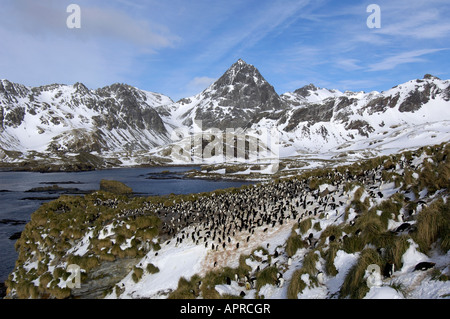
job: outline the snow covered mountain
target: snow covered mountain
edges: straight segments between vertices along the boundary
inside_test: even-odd
[[[423,79],[412,80],[383,92],[343,92],[316,87],[312,84],[291,92],[279,96],[260,74],[255,67],[239,60],[218,80],[200,94],[163,107],[164,114],[160,113],[165,123],[170,123],[169,130],[177,148],[185,149],[192,142],[188,139],[178,139],[172,128],[184,137],[191,136],[193,131],[200,131],[194,122],[201,121],[203,132],[213,127],[223,132],[228,128],[241,128],[255,139],[259,139],[258,132],[275,130],[279,139],[277,154],[282,158],[301,157],[308,155],[321,156],[328,159],[371,157],[383,154],[390,154],[405,148],[423,146],[450,140],[450,82],[427,74]],[[160,157],[170,158],[175,163],[182,162],[179,157],[173,158],[173,144],[156,148],[152,153]],[[221,158],[217,157],[215,162],[220,162]]]
[[[201,153],[215,138],[205,137],[203,133],[214,128],[223,133],[228,129],[243,129],[248,144],[261,142],[261,149],[268,150],[282,158],[319,154],[329,159],[376,155],[395,152],[402,149],[439,143],[450,140],[450,81],[427,75],[422,79],[412,80],[383,92],[343,92],[316,87],[312,84],[280,96],[255,67],[239,59],[215,82],[199,94],[174,102],[167,96],[142,90],[123,84],[117,84],[91,91],[79,82],[71,86],[55,84],[34,88],[0,80],[0,156],[4,162],[20,162],[51,157],[61,159],[74,154],[87,153],[120,165],[191,162],[192,158],[175,156],[174,150],[189,150],[197,138]],[[275,131],[279,140],[277,153],[262,140],[261,134]],[[215,156],[213,162],[218,163],[225,161],[225,157]],[[247,144],[244,154],[248,158],[250,152]],[[234,146],[224,141],[223,148]]]
[[[4,161],[19,159],[13,155],[22,154],[48,154],[52,156],[75,153],[94,153],[99,155],[117,152],[129,152],[137,150],[147,150],[170,141],[164,124],[156,111],[155,107],[173,102],[169,98],[163,95],[145,91],[123,84],[117,84],[91,91],[79,82],[71,86],[55,84],[33,88],[1,80],[0,85],[0,150]],[[11,156],[11,150],[16,152]]]
[[[410,133],[427,125],[430,138],[438,133],[438,127],[447,127],[450,114],[449,103],[450,82],[442,80],[427,74],[423,79],[413,80],[381,93],[377,92],[363,93],[348,92],[344,93],[334,90],[319,89],[311,85],[282,96],[284,100],[293,105],[276,124],[285,132],[289,140],[294,140],[295,149],[304,149],[315,152],[341,149],[348,145],[362,142],[367,147],[388,141],[390,137],[398,137],[402,134]],[[436,122],[440,124],[435,127]]]

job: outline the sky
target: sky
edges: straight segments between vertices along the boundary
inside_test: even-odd
[[[0,0],[0,78],[30,86],[37,86],[55,83],[70,85],[80,81],[92,90],[116,83],[124,83],[149,91],[165,94],[175,101],[200,93],[223,74],[230,66],[240,58],[258,68],[260,72],[279,94],[290,92],[310,83],[322,88],[356,91],[382,91],[429,73],[443,79],[450,79],[450,2],[446,0],[378,0],[360,1],[292,0],[77,0]],[[367,11],[369,4],[377,4],[380,10],[380,28],[369,28],[367,22],[372,20],[373,11]],[[78,4],[80,28],[68,28],[67,20],[73,21],[73,11],[67,10],[70,4]]]

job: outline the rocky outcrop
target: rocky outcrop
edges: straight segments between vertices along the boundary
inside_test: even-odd
[[[234,64],[214,83],[207,89],[201,93],[201,101],[195,112],[194,118],[201,121],[205,129],[213,127],[223,130],[227,128],[242,128],[252,124],[254,118],[262,112],[281,110],[287,107],[276,92],[272,85],[269,84],[255,67],[240,59]]]
[[[110,290],[127,275],[140,260],[139,258],[124,258],[126,259],[121,259],[111,262],[104,262],[97,268],[91,271],[88,275],[88,277],[79,288],[74,288],[72,291],[72,297],[76,299],[100,299],[105,296],[105,292]]]

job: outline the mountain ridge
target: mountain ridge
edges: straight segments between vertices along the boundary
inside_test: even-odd
[[[379,152],[374,145],[387,136],[414,133],[414,127],[437,126],[425,130],[419,145],[438,142],[430,137],[444,133],[441,139],[450,138],[447,121],[450,121],[450,81],[427,74],[421,79],[410,80],[383,92],[344,92],[317,87],[313,84],[279,95],[271,84],[267,82],[256,67],[239,58],[219,79],[198,94],[175,101],[165,95],[139,89],[123,83],[116,83],[93,90],[78,82],[72,85],[53,84],[36,87],[29,87],[6,80],[0,80],[0,156],[5,164],[13,164],[40,157],[54,158],[82,152],[90,153],[103,159],[112,157],[119,166],[168,163],[179,164],[170,156],[172,147],[179,142],[178,135],[187,137],[195,131],[216,128],[222,131],[241,128],[254,131],[276,128],[280,135],[281,156],[293,156],[303,153],[335,152],[347,149],[346,145],[358,145],[359,150],[366,148]]]

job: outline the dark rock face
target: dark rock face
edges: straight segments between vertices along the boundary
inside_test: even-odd
[[[427,103],[430,99],[430,91],[432,87],[432,85],[428,84],[425,85],[425,90],[421,91],[417,89],[411,93],[399,107],[399,111],[402,112],[414,112],[418,110],[422,107],[423,104]]]
[[[71,290],[73,297],[78,299],[98,299],[103,297],[104,291],[115,286],[115,284],[125,277],[139,261],[139,259],[133,258],[120,259],[113,262],[103,262],[100,267],[90,272],[89,273],[87,282],[83,283],[80,288]]]
[[[6,285],[2,282],[0,282],[0,299],[2,299],[6,296],[6,292],[7,290]]]
[[[223,76],[218,79],[213,85],[202,93],[205,99],[218,102],[219,107],[215,107],[212,103],[205,105],[197,110],[194,119],[202,121],[204,129],[214,127],[223,130],[227,128],[242,128],[247,126],[252,123],[254,118],[261,112],[279,110],[286,108],[279,96],[271,85],[267,82],[256,68],[252,65],[248,64],[242,60],[239,60],[228,69]]]
[[[424,77],[424,79],[429,79],[431,80],[436,79],[440,80],[441,79],[437,77],[430,74],[425,74]]]
[[[20,238],[22,233],[23,232],[17,232],[13,234],[9,237],[9,240],[16,240]]]
[[[20,126],[25,116],[25,108],[21,106],[19,106],[10,110],[6,115],[3,120],[4,125],[16,128],[16,127]]]
[[[3,108],[0,104],[0,131],[1,133],[4,129],[3,124],[4,118],[3,111],[4,113]]]
[[[369,133],[371,133],[375,131],[375,130],[368,122],[361,120],[357,120],[355,121],[351,121],[345,128],[348,130],[358,130],[358,133],[363,136],[369,137]]]
[[[278,95],[270,84],[265,80],[257,69],[253,66],[248,64],[241,60],[239,60],[218,80],[213,84],[212,89],[216,91],[212,97],[220,99],[220,106],[234,106],[241,109],[248,108],[258,108],[262,110],[277,109],[281,108],[282,103]]]
[[[444,90],[443,94],[444,92],[444,100],[446,101],[450,101],[450,85]]]
[[[399,93],[394,96],[382,97],[376,98],[368,102],[366,106],[363,108],[368,110],[369,114],[372,114],[378,112],[385,112],[388,108],[392,108],[396,106],[400,97]]]
[[[303,97],[307,97],[311,95],[311,91],[317,91],[317,87],[315,87],[312,83],[294,91],[294,93],[298,95]]]
[[[300,121],[301,122],[307,121],[309,125],[313,125],[319,122],[326,122],[330,121],[333,115],[333,111],[335,100],[330,100],[323,104],[313,104],[309,106],[297,109],[292,115],[286,128],[287,132],[294,130]]]
[[[103,118],[95,118],[96,122],[101,126],[106,125],[108,129],[119,128],[126,129],[129,124],[140,129],[150,129],[162,134],[167,133],[163,122],[158,113],[153,108],[148,105],[144,94],[136,89],[130,86],[122,84],[112,84],[114,85],[97,90],[96,93],[105,99],[94,106],[95,110],[100,110],[103,114]],[[110,116],[112,114],[115,116]]]
[[[6,99],[6,101],[14,103],[17,102],[17,98],[19,97],[21,98],[25,97],[29,94],[29,90],[24,86],[20,84],[13,83],[7,80],[4,80],[0,81],[0,94],[2,94]]]

